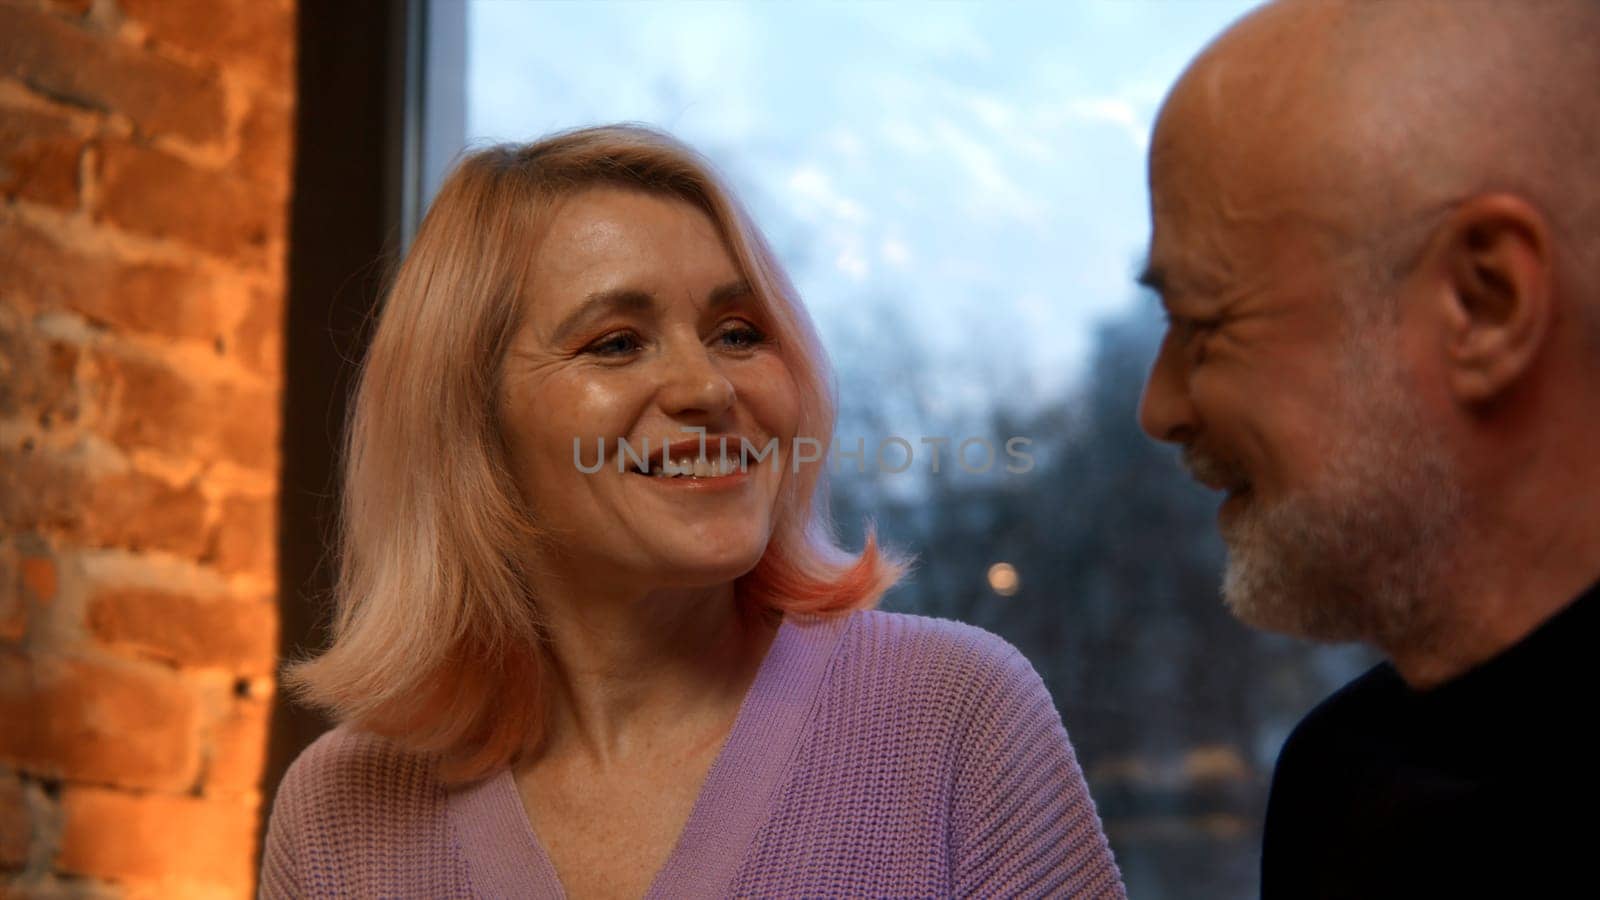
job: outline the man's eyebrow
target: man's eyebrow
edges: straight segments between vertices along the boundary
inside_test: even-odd
[[[562,343],[589,321],[616,311],[635,313],[647,312],[655,306],[654,297],[649,293],[635,289],[611,289],[590,293],[579,306],[562,319],[552,332],[551,343],[558,344]]]
[[[1166,270],[1152,263],[1146,262],[1136,277],[1136,283],[1159,294],[1164,294],[1168,286],[1168,276]]]

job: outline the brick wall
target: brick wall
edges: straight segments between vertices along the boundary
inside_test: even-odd
[[[0,0],[0,896],[243,896],[250,892],[277,631],[275,553],[287,213],[294,100],[294,8],[292,0]]]

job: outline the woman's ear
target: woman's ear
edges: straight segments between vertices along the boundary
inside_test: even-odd
[[[1473,198],[1459,206],[1443,227],[1437,246],[1445,285],[1441,295],[1446,331],[1443,344],[1448,383],[1453,394],[1465,404],[1476,405],[1493,400],[1528,372],[1544,347],[1554,314],[1552,291],[1553,264],[1549,226],[1542,214],[1524,199],[1508,194],[1491,194]]]

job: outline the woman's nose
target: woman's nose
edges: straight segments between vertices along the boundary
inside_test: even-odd
[[[669,353],[663,361],[666,371],[665,380],[659,393],[659,401],[664,412],[676,416],[713,416],[723,413],[733,405],[736,394],[735,387],[711,353],[703,344],[695,341],[692,346],[683,346]]]

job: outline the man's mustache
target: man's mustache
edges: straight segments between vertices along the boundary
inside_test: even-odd
[[[1248,479],[1243,469],[1236,464],[1227,462],[1193,444],[1185,444],[1182,450],[1182,463],[1189,475],[1195,480],[1215,490],[1238,490],[1248,485]]]

